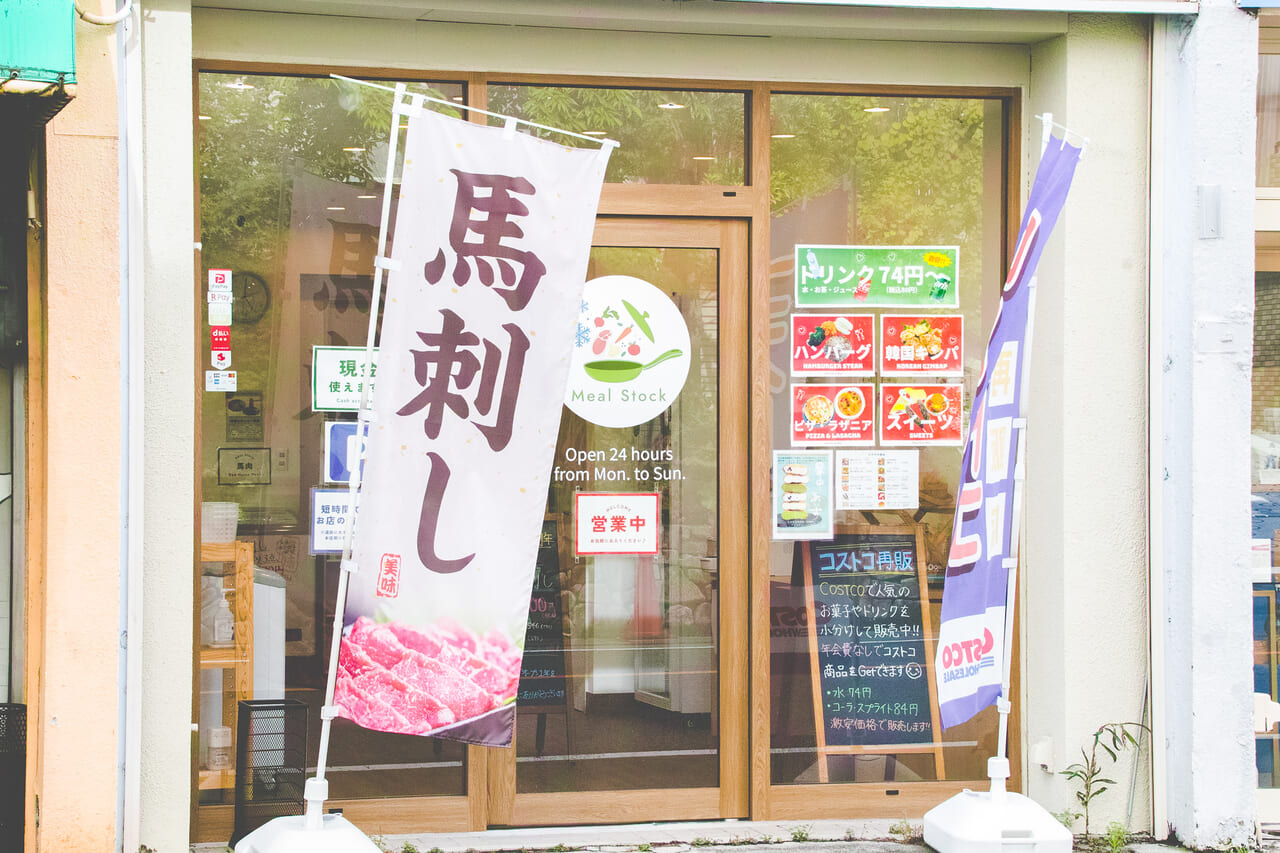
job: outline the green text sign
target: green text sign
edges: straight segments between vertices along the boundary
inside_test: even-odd
[[[959,306],[957,273],[958,246],[846,246],[797,244],[795,248],[796,307],[882,307],[955,308]]]

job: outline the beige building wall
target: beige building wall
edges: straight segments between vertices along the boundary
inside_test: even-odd
[[[1029,432],[1026,556],[1022,603],[1026,751],[1037,755],[1026,768],[1027,793],[1052,810],[1081,811],[1074,797],[1077,786],[1059,773],[1091,745],[1092,732],[1105,723],[1142,720],[1148,657],[1147,473],[1148,231],[1149,21],[1141,16],[1072,15],[1067,34],[1035,46],[1031,58],[1032,81],[1026,108],[1028,117],[1047,112],[1091,139],[1076,172],[1065,210],[1039,267]],[[1105,775],[1117,782],[1090,807],[1090,831],[1102,832],[1111,820],[1125,821],[1134,779],[1132,830],[1152,828],[1149,739],[1141,752],[1129,751]],[[1040,153],[1040,124],[1031,118],[1025,151],[1029,180]]]
[[[147,512],[147,581],[169,594],[147,598],[148,654],[145,664],[148,752],[144,757],[143,842],[166,849],[186,839],[189,777],[192,517],[192,377],[195,306],[191,255],[182,251],[191,239],[190,58],[329,66],[663,77],[1016,87],[1027,93],[1020,134],[1027,155],[1022,197],[1030,181],[1040,134],[1032,114],[1047,109],[1099,140],[1081,167],[1057,249],[1041,282],[1041,308],[1033,411],[1028,576],[1023,612],[1025,669],[1023,718],[1031,745],[1044,736],[1053,744],[1050,771],[1058,770],[1097,723],[1139,712],[1146,660],[1145,428],[1136,415],[1103,418],[1088,414],[1089,388],[1123,399],[1145,400],[1146,176],[1140,165],[1147,135],[1145,25],[1140,18],[998,14],[962,18],[972,44],[911,43],[910,38],[942,37],[952,13],[894,12],[901,26],[854,38],[811,38],[794,29],[767,40],[726,35],[606,32],[455,25],[197,9],[188,23],[180,3],[170,3],[147,25],[170,38],[145,60],[148,97],[167,97],[165,110],[147,112],[146,140],[165,147],[148,154],[148,183],[165,182],[164,192],[148,187],[148,318],[170,318],[148,329],[147,374],[150,416],[146,426],[148,495],[171,483],[164,505]],[[1024,770],[1031,792],[1054,811],[1070,805],[1071,794],[1052,772]],[[1096,452],[1103,452],[1118,479],[1116,490],[1098,499]],[[1134,829],[1149,828],[1150,804],[1144,788]],[[1089,97],[1120,88],[1127,94],[1118,100]],[[1022,31],[1009,34],[1005,20],[1016,20]],[[1091,271],[1101,264],[1110,271],[1104,279]],[[1115,599],[1098,599],[1109,588]]]
[[[43,290],[43,352],[32,351],[31,361],[44,359],[43,383],[30,386],[35,401],[31,431],[44,433],[45,457],[27,460],[33,485],[44,471],[44,489],[34,491],[30,517],[43,520],[43,536],[29,540],[29,651],[26,691],[29,709],[27,850],[47,851],[110,850],[116,844],[120,538],[120,374],[118,156],[115,32],[111,29],[76,23],[77,96],[46,126],[47,202],[44,213],[47,274]],[[41,334],[32,334],[33,349],[38,348]]]

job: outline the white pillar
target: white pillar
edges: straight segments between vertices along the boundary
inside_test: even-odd
[[[1254,138],[1258,32],[1256,17],[1237,8],[1233,0],[1201,0],[1197,17],[1156,19],[1153,73],[1159,81],[1153,106],[1153,142],[1159,171],[1153,177],[1154,195],[1164,200],[1154,219],[1152,257],[1159,276],[1151,284],[1160,301],[1157,373],[1151,380],[1160,385],[1162,434],[1151,455],[1159,467],[1152,481],[1161,484],[1152,560],[1164,573],[1154,580],[1163,599],[1162,650],[1158,658],[1164,735],[1166,801],[1169,826],[1180,842],[1194,848],[1224,848],[1249,844],[1253,834],[1255,775],[1251,706],[1250,517],[1250,434],[1253,285]]]

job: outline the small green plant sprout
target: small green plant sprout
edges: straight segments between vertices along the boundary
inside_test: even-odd
[[[402,844],[401,853],[419,853],[418,848],[411,842],[407,841]]]
[[[693,847],[702,847],[711,846],[713,842],[709,839],[704,837],[696,837],[690,842]]]
[[[638,845],[636,849],[637,849],[638,853],[651,853],[652,849],[653,849],[652,844],[646,842]]]
[[[571,848],[563,843],[559,843],[552,847],[548,848],[549,853],[567,853]]]
[[[1090,807],[1094,799],[1107,790],[1109,786],[1116,784],[1114,780],[1104,776],[1103,758],[1099,754],[1100,748],[1114,765],[1119,753],[1138,744],[1136,733],[1148,728],[1140,722],[1105,723],[1093,733],[1091,749],[1080,748],[1083,761],[1071,764],[1059,773],[1077,782],[1080,786],[1076,793],[1076,798],[1083,808],[1084,833],[1087,838],[1090,833]]]
[[[1108,825],[1104,837],[1109,853],[1119,853],[1124,848],[1128,838],[1128,834],[1127,827],[1122,823],[1118,821],[1111,821]]]
[[[845,830],[843,839],[845,842],[858,840],[858,835],[854,829],[850,828]]]
[[[1083,816],[1081,812],[1076,812],[1069,808],[1062,809],[1062,811],[1051,813],[1054,818],[1064,825],[1069,831],[1076,820]]]
[[[791,826],[790,835],[793,842],[805,842],[810,840],[810,825]]]
[[[904,818],[896,822],[889,827],[890,834],[895,836],[904,844],[923,837],[922,827],[913,824]]]

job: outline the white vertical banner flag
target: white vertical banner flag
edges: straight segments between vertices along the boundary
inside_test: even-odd
[[[364,478],[356,514],[353,559],[359,569],[351,576],[334,700],[338,713],[367,728],[493,745],[510,744],[523,645],[540,534],[597,206],[610,149],[574,149],[499,127],[476,125],[417,108],[410,116],[381,333]]]

